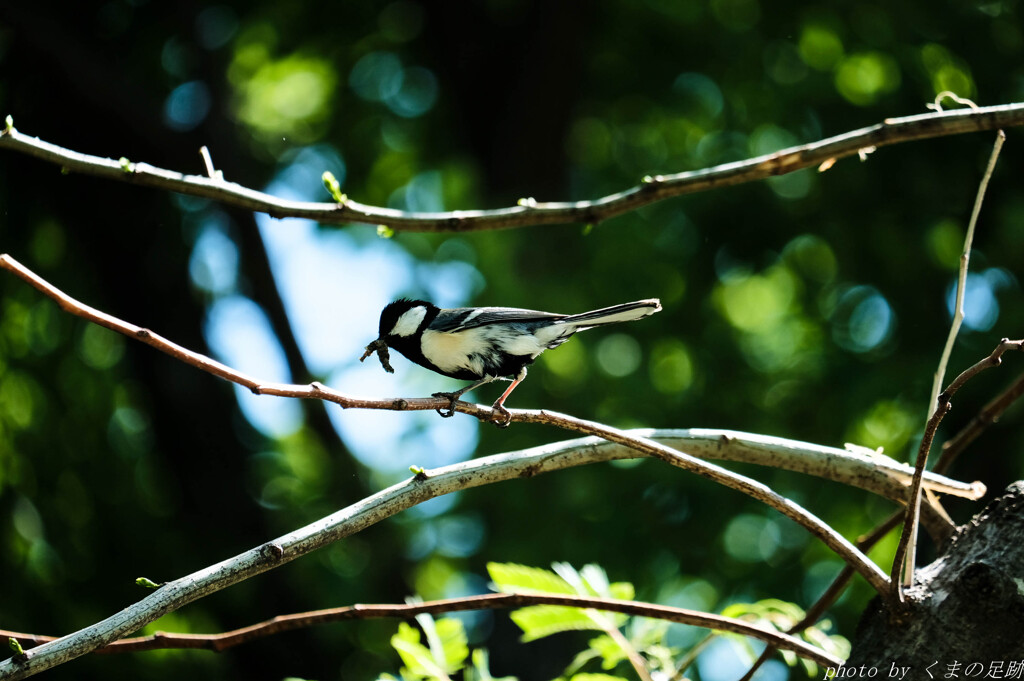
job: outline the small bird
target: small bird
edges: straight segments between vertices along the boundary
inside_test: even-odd
[[[605,325],[641,319],[662,310],[659,299],[647,299],[571,315],[512,308],[492,307],[443,309],[423,300],[401,299],[387,305],[381,313],[378,339],[369,344],[360,362],[376,351],[386,371],[393,372],[388,362],[387,347],[394,348],[411,361],[442,375],[475,382],[459,390],[432,394],[450,399],[448,413],[438,410],[442,416],[452,416],[456,402],[463,393],[495,380],[513,380],[511,384],[491,407],[506,417],[506,425],[511,415],[504,406],[505,399],[527,375],[527,368],[544,350],[557,347],[577,332]]]

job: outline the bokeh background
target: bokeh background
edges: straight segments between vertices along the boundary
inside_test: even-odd
[[[930,382],[949,325],[952,288],[965,227],[993,137],[986,133],[886,147],[867,158],[669,201],[590,227],[576,224],[457,235],[402,234],[383,240],[372,226],[331,227],[246,213],[212,202],[79,175],[13,152],[0,153],[0,247],[81,300],[267,380],[323,381],[343,391],[372,396],[419,396],[457,385],[394,356],[395,376],[357,360],[386,302],[400,295],[429,297],[442,305],[503,305],[569,312],[660,296],[665,312],[642,322],[585,334],[540,359],[509,405],[550,408],[620,426],[732,428],[838,446],[851,441],[905,459],[920,437]],[[286,197],[329,201],[319,176],[329,169],[355,201],[428,211],[509,206],[525,196],[541,201],[593,198],[634,185],[641,177],[734,161],[876,123],[886,117],[919,113],[943,89],[992,105],[1024,100],[1024,40],[1016,1],[811,2],[781,6],[757,0],[590,2],[487,0],[475,3],[162,2],[113,0],[58,9],[46,2],[0,6],[0,110],[23,132],[83,152],[202,174],[201,145],[229,180]],[[96,621],[143,596],[134,578],[174,579],[305,524],[408,476],[408,465],[434,466],[567,438],[551,428],[521,425],[504,430],[424,413],[375,413],[253,395],[67,314],[20,281],[3,275],[0,294],[0,627],[59,635]],[[776,597],[808,606],[842,566],[798,527],[735,493],[651,461],[581,468],[448,496],[166,617],[149,629],[210,632],[312,608],[486,591],[486,561],[600,563],[614,580],[634,582],[640,599],[717,611],[730,603]],[[159,652],[84,658],[48,674],[53,678],[373,679],[400,666],[388,643],[396,621],[331,624],[223,652]],[[968,291],[968,315],[950,365],[954,373],[988,353],[1000,337],[1020,337],[1024,315],[1017,272],[1024,253],[1024,196],[1018,132],[1012,130],[979,223]],[[532,679],[554,678],[587,639],[573,634],[523,645],[504,613],[467,616],[473,643],[491,649],[492,671]],[[745,468],[855,538],[892,510],[883,500],[800,476]],[[1012,410],[952,471],[997,491],[1022,475],[1020,415]],[[1010,357],[959,394],[939,438],[948,437],[1021,370],[1021,359]],[[692,673],[708,680],[737,678],[743,669],[729,641],[710,647]],[[848,637],[871,591],[857,580],[829,616]],[[673,642],[691,644],[700,633],[677,626]],[[788,669],[776,661],[760,678],[786,678]],[[892,536],[871,554],[888,566]],[[960,521],[980,506],[950,503]],[[474,395],[488,404],[498,387]]]

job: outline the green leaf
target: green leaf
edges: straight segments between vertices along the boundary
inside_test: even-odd
[[[600,654],[592,648],[588,647],[579,652],[565,669],[563,673],[563,678],[557,681],[564,681],[564,678],[568,678],[576,673],[581,669],[589,662],[594,659],[600,657]]]
[[[626,681],[625,679],[613,675],[597,673],[579,673],[572,676],[568,681]]]
[[[580,595],[591,595],[605,597],[610,596],[608,575],[603,568],[595,564],[586,564],[577,572],[569,565],[565,563],[557,563],[552,565],[557,573],[578,588]],[[572,581],[572,574],[578,575],[578,582]]]
[[[12,131],[14,129],[13,122],[13,117],[8,114],[5,119],[5,131],[8,132]]]
[[[154,582],[146,577],[140,577],[135,580],[136,585],[142,587],[152,589],[156,589],[163,585]]]
[[[522,593],[537,592],[574,595],[578,592],[563,579],[549,570],[511,563],[496,563],[492,562],[487,564],[487,569],[496,590],[503,593]]]
[[[635,588],[633,584],[629,582],[616,582],[609,585],[608,592],[608,597],[621,600],[633,600],[635,597]]]
[[[420,631],[403,621],[399,626],[399,631],[391,639],[391,645],[398,653],[404,665],[402,672],[403,677],[410,676],[420,679],[447,679],[447,674],[443,668],[437,664],[428,648],[420,643]]]
[[[133,165],[127,157],[122,156],[119,160],[120,166],[123,172],[128,173],[133,173]]]
[[[576,630],[603,630],[603,627],[582,609],[562,606],[541,605],[525,607],[511,613],[510,617],[520,628],[524,632],[522,640],[526,642],[539,639],[560,632]]]
[[[428,614],[421,614],[415,617],[425,633],[433,661],[447,673],[453,673],[463,668],[469,655],[468,643],[464,627],[461,620],[452,617],[436,620]]]
[[[611,636],[605,635],[594,638],[589,641],[590,648],[596,652],[602,659],[601,665],[604,670],[613,670],[619,663],[627,658],[627,654],[622,648]]]
[[[24,655],[24,650],[20,643],[16,638],[12,637],[8,637],[8,645],[11,651],[16,655]]]
[[[394,229],[386,225],[381,224],[377,226],[376,232],[379,238],[390,239],[394,237],[395,233]]]
[[[493,677],[489,669],[489,655],[487,649],[479,648],[473,651],[471,657],[472,663],[472,667],[465,670],[465,681],[517,681],[517,678],[513,676],[499,677],[497,678]]]

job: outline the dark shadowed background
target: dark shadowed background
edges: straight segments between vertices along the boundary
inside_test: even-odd
[[[860,160],[669,201],[594,226],[564,225],[458,235],[399,234],[385,241],[372,226],[329,227],[257,216],[214,203],[79,175],[7,150],[0,154],[0,251],[6,251],[78,299],[268,380],[321,381],[358,394],[422,396],[454,384],[397,358],[395,377],[356,359],[376,333],[380,306],[399,295],[428,296],[443,305],[502,305],[571,312],[659,296],[665,312],[636,324],[591,332],[542,357],[508,404],[554,409],[620,426],[732,428],[832,445],[855,442],[905,460],[921,434],[930,382],[949,324],[949,299],[968,215],[994,136],[984,133],[888,147]],[[83,152],[202,175],[202,144],[227,179],[283,196],[329,201],[319,176],[329,169],[355,201],[413,211],[505,207],[521,199],[584,200],[636,185],[641,177],[734,161],[917,112],[942,89],[988,105],[1024,100],[1023,38],[1017,2],[812,2],[787,6],[753,0],[594,2],[491,0],[474,3],[165,2],[112,0],[59,10],[44,2],[0,6],[0,109],[23,132]],[[60,635],[101,619],[144,595],[133,579],[171,580],[269,540],[408,476],[408,465],[432,466],[566,438],[564,433],[525,424],[502,430],[430,414],[349,412],[317,403],[245,396],[230,385],[65,313],[7,274],[0,291],[0,628]],[[600,563],[614,580],[634,582],[640,599],[717,611],[731,602],[776,597],[808,606],[840,568],[839,560],[790,522],[738,494],[654,462],[586,467],[463,493],[432,503],[165,617],[148,630],[211,632],[305,609],[486,591],[486,561]],[[86,657],[48,674],[48,678],[373,679],[400,666],[388,640],[398,623],[374,620],[294,632],[219,654],[198,651]],[[950,364],[954,373],[987,354],[1002,336],[1021,337],[1024,318],[1018,274],[1024,251],[1021,142],[1012,130],[979,223],[969,283],[967,321]],[[469,617],[472,643],[490,648],[492,672],[539,680],[556,677],[587,637],[570,635],[522,645],[505,613]],[[891,511],[889,503],[830,483],[748,468],[855,539]],[[1022,475],[1020,415],[1013,410],[963,457],[952,475],[1001,489]],[[949,437],[1024,368],[1012,355],[959,394],[939,438]],[[859,580],[829,614],[849,637],[870,589]],[[692,672],[705,679],[736,678],[724,661]],[[872,555],[887,568],[896,540],[891,536]],[[958,521],[981,507],[950,502]],[[691,644],[697,634],[680,626],[677,641]],[[492,385],[475,396],[488,404],[499,390]],[[780,664],[762,678],[785,677]]]

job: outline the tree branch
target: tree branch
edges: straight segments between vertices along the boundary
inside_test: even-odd
[[[968,381],[982,371],[999,365],[1002,361],[1002,355],[1009,350],[1024,350],[1024,340],[1011,340],[1003,338],[990,355],[974,364],[954,379],[950,384],[938,397],[938,406],[927,422],[918,453],[908,506],[909,514],[903,528],[894,559],[891,573],[889,598],[891,603],[903,603],[903,594],[899,577],[911,543],[916,540],[917,529],[920,516],[920,502],[924,472],[932,443],[939,424],[950,408],[952,396]],[[907,565],[907,571],[912,578],[913,566]]]
[[[0,679],[22,679],[63,663],[120,639],[162,616],[200,598],[284,564],[310,552],[363,530],[401,511],[438,496],[510,479],[525,478],[552,471],[612,459],[611,452],[597,448],[567,448],[549,445],[523,451],[489,456],[433,470],[422,470],[411,478],[359,501],[342,510],[283,536],[226,560],[165,584],[134,604],[101,621],[0,663]],[[877,590],[885,587],[885,575],[854,549],[854,561]],[[794,503],[783,500],[793,508],[800,509]],[[850,555],[843,555],[844,560],[851,561]]]
[[[986,405],[952,438],[943,444],[941,454],[932,471],[938,473],[945,473],[964,449],[968,446],[990,425],[996,422],[1003,413],[1018,399],[1024,394],[1024,374],[1021,374],[1011,385]]]
[[[355,605],[280,616],[249,626],[216,634],[198,634],[159,632],[148,636],[123,639],[96,650],[98,654],[170,649],[202,649],[218,652],[271,635],[312,626],[343,621],[382,618],[411,618],[422,613],[437,614],[471,610],[516,608],[540,604],[592,609],[663,620],[748,636],[759,639],[779,649],[789,650],[822,664],[837,666],[841,661],[816,647],[784,633],[752,624],[743,620],[681,608],[632,601],[554,594],[503,593],[479,595],[409,604]],[[17,639],[26,649],[56,640],[52,637],[0,630],[0,637]]]
[[[654,457],[752,496],[806,527],[859,572],[881,594],[889,588],[886,575],[849,542],[814,515],[760,483],[651,440],[603,425],[552,412],[513,410],[513,421],[543,423],[599,437],[627,448],[621,451],[588,447],[567,449],[559,445],[477,459],[433,471],[420,471],[413,478],[360,501],[335,514],[261,546],[167,584],[140,601],[105,620],[27,652],[25,656],[0,663],[0,678],[21,679],[103,646],[188,603],[350,535],[427,499],[459,490],[601,460],[642,455]],[[447,404],[447,399],[368,399],[351,397],[317,384],[306,386],[264,384],[196,352],[180,347],[149,331],[77,302],[4,253],[0,258],[0,268],[11,271],[57,302],[64,310],[144,342],[188,364],[250,388],[254,393],[323,399],[348,407],[387,409],[434,409]],[[456,410],[484,419],[494,418],[494,410],[458,401]],[[920,487],[922,476],[914,477]],[[729,443],[726,435],[719,444]]]
[[[361,204],[340,195],[341,201],[326,203],[292,201],[276,197],[237,184],[202,175],[188,175],[143,164],[82,154],[20,133],[11,124],[0,130],[0,148],[12,149],[60,165],[64,169],[215,200],[244,209],[266,213],[274,217],[305,217],[326,224],[362,223],[387,226],[398,231],[462,232],[575,222],[596,223],[671,197],[759,180],[815,166],[824,171],[837,160],[860,153],[863,149],[937,137],[1024,125],[1024,103],[931,113],[888,119],[879,124],[807,144],[737,162],[699,170],[645,177],[640,185],[590,201],[540,203],[525,199],[517,206],[491,210],[475,210],[432,213],[407,212]]]
[[[631,436],[653,440],[700,458],[740,461],[805,473],[858,487],[897,501],[906,501],[906,489],[911,483],[914,471],[909,466],[866,449],[849,446],[844,450],[786,439],[719,429],[640,429],[628,432]],[[318,383],[304,385],[263,382],[174,343],[151,331],[109,315],[76,300],[37,275],[9,255],[0,253],[0,269],[6,269],[55,301],[62,310],[147,344],[191,366],[247,388],[255,394],[317,399],[335,403],[343,407],[407,411],[436,409],[449,406],[448,398],[365,398],[348,395]],[[985,486],[977,481],[969,484],[927,473],[924,480],[925,487],[935,492],[973,499],[984,496]],[[615,444],[602,439],[587,438],[563,443],[566,448],[608,448],[606,460],[650,455],[627,445]],[[563,427],[551,413],[511,410],[513,421],[543,422]],[[485,420],[495,413],[491,409],[459,400],[455,406],[457,411]]]
[[[938,398],[949,359],[964,316],[964,303],[970,255],[975,229],[988,185],[993,173],[1006,136],[1004,131],[1000,129],[997,133],[995,142],[984,174],[979,185],[967,229],[960,259],[957,283],[954,314],[947,340],[934,376],[928,407],[928,419],[932,417],[939,408]],[[910,539],[907,548],[904,570],[903,585],[908,586],[912,584],[916,555],[919,514],[920,494],[915,492],[911,499],[910,505],[916,509],[909,517],[912,526]],[[964,101],[950,93],[944,92],[937,97],[934,106],[938,107],[938,101],[945,96],[951,96],[958,101]],[[924,459],[918,461],[921,468],[927,465],[927,453]],[[973,108],[977,108],[973,102],[966,100]],[[895,578],[898,567],[893,573]],[[897,592],[902,587],[897,586]]]
[[[792,635],[802,632],[820,619],[842,594],[855,572],[850,566],[846,564],[830,585],[814,604],[806,610],[803,618],[785,633]],[[856,543],[858,549],[867,552],[887,534],[896,527],[906,511],[902,509],[892,515],[867,534],[859,538]],[[750,681],[759,668],[773,656],[778,650],[776,646],[769,644],[755,662],[739,681]]]
[[[995,143],[985,172],[979,185],[966,233],[959,266],[953,320],[941,358],[933,379],[932,391],[930,396],[928,417],[931,417],[938,405],[937,400],[944,378],[945,371],[964,316],[964,301],[969,263],[975,229],[985,194],[1006,137],[1002,130],[998,130]]]
[[[774,492],[768,486],[653,441],[635,437],[623,431],[601,424],[551,412],[516,410],[511,413],[511,421],[542,423],[595,436],[620,444],[740,491],[768,505],[807,528],[862,574],[881,594],[887,590],[887,579],[877,566],[825,523],[792,501]],[[111,329],[141,340],[185,362],[221,377],[249,387],[254,393],[296,397],[325,399],[349,407],[403,410],[441,408],[446,399],[436,398],[371,400],[351,397],[316,383],[305,386],[278,384],[264,384],[200,354],[178,346],[150,331],[125,322],[80,303],[33,273],[8,255],[4,254],[0,256],[0,267],[13,272],[55,300],[63,309]],[[505,424],[509,416],[474,404],[458,402],[455,409],[486,420],[499,419]]]

